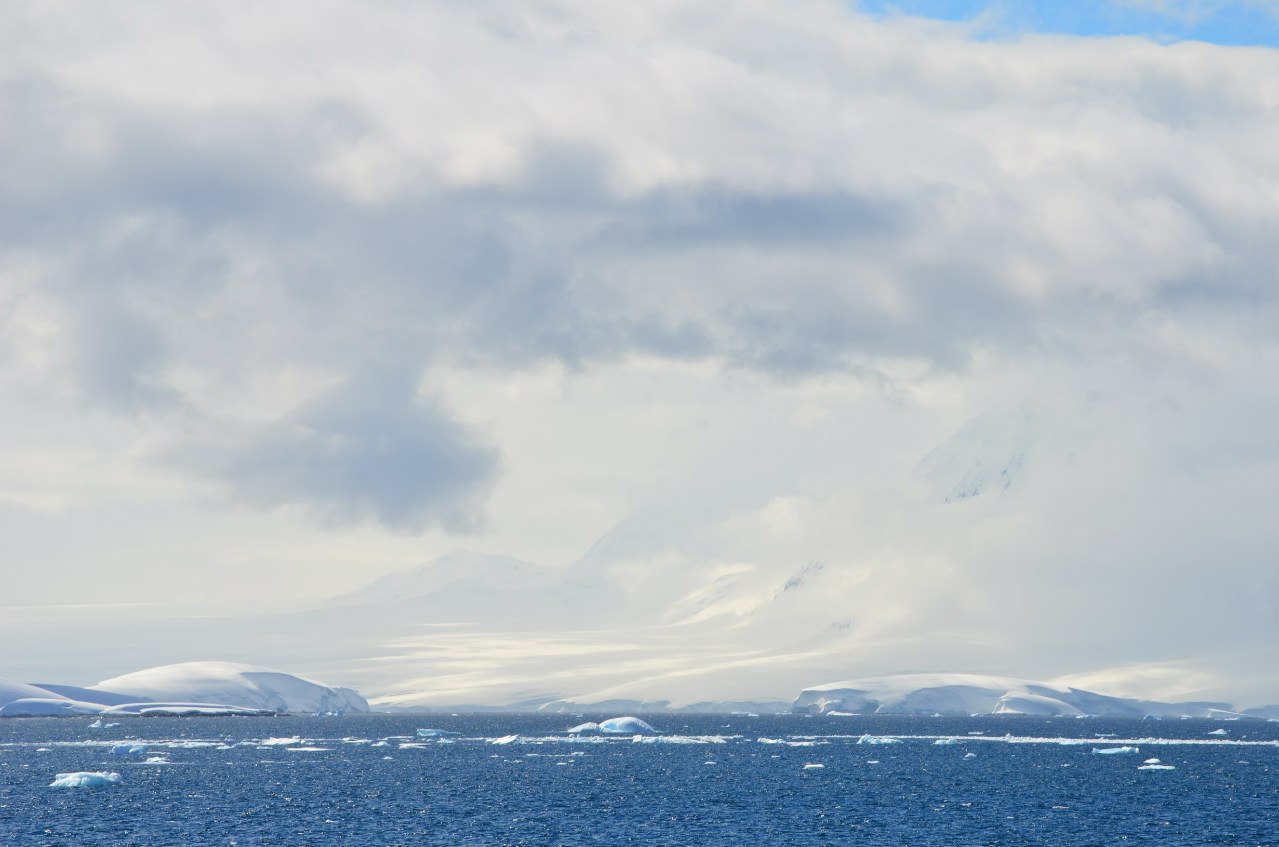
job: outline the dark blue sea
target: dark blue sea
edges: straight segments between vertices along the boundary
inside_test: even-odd
[[[1098,845],[1279,845],[1279,724],[1260,721],[1129,721],[1094,719],[646,715],[661,736],[573,738],[564,731],[584,719],[573,716],[485,715],[119,719],[118,726],[91,729],[92,718],[0,719],[0,845],[254,845],[758,845]],[[119,773],[119,782],[83,787],[52,787],[58,773]],[[419,728],[448,730],[457,736],[419,738]]]

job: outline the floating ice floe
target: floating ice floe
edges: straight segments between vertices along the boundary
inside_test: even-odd
[[[76,788],[97,787],[118,784],[122,781],[121,774],[114,772],[70,772],[68,773],[59,773],[49,787]]]
[[[520,738],[518,734],[513,734],[488,740],[490,744],[499,745],[507,745],[520,742]]]
[[[657,730],[641,719],[631,716],[624,716],[608,719],[599,723],[599,731],[611,734],[656,734]]]
[[[631,739],[635,743],[668,745],[690,745],[723,744],[727,743],[727,739],[723,736],[710,735],[698,736],[675,735],[669,736],[650,736],[636,735]]]
[[[1228,735],[1228,731],[1224,728],[1220,728],[1207,733],[1208,735],[1215,736],[1224,736]]]
[[[1106,755],[1118,755],[1135,754],[1139,752],[1139,748],[1134,746],[1121,746],[1110,748],[1093,748],[1093,754]]]
[[[417,736],[427,738],[459,737],[461,733],[442,729],[430,728],[419,728],[417,731]]]
[[[888,736],[876,736],[865,734],[858,738],[856,743],[860,745],[879,745],[900,743],[899,739]]]
[[[940,738],[933,742],[934,746],[941,746],[954,745],[960,743],[960,740],[956,738]]]
[[[144,754],[148,751],[146,745],[124,743],[114,745],[111,749],[112,755],[139,755]]]
[[[1160,764],[1145,764],[1138,766],[1137,770],[1141,771],[1168,770],[1174,770],[1176,766]]]
[[[164,765],[172,764],[167,757],[160,755],[146,757],[143,764]]]
[[[969,752],[965,754],[964,759],[969,759],[976,758],[976,754],[972,752]]]
[[[282,746],[298,744],[302,744],[302,739],[298,736],[290,737],[273,737],[265,739],[259,742],[259,746],[265,747],[276,746]]]
[[[1161,760],[1158,758],[1151,757],[1143,761],[1143,764],[1147,765],[1160,764]]]
[[[821,769],[825,767],[825,765],[821,763],[806,763],[803,765],[803,769]]]

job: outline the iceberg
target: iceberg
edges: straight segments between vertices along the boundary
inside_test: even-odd
[[[598,725],[600,732],[613,734],[656,734],[657,730],[641,719],[631,716],[624,716],[601,721]]]
[[[1121,746],[1110,748],[1093,748],[1091,753],[1102,755],[1122,755],[1135,754],[1139,752],[1139,748],[1134,746]]]
[[[567,733],[576,734],[591,732],[601,732],[601,727],[599,723],[589,721],[577,725],[566,730]]]
[[[114,772],[71,772],[69,773],[59,773],[49,787],[77,788],[96,787],[119,784],[122,780],[121,774]]]

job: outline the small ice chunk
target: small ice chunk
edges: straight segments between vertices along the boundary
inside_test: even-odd
[[[965,754],[964,759],[969,759],[976,758],[976,754],[972,752],[969,752]]]
[[[958,744],[960,739],[954,738],[940,738],[933,742],[934,746],[942,746]]]
[[[1224,736],[1228,735],[1228,731],[1223,728],[1219,728],[1206,734],[1213,736]]]
[[[114,772],[103,772],[81,772],[59,773],[49,787],[75,788],[96,787],[118,784],[122,781],[121,774]]]
[[[160,755],[153,756],[150,756],[145,759],[144,764],[166,765],[171,763],[167,757]]]
[[[430,738],[457,737],[462,733],[441,729],[431,728],[419,728],[416,736]]]
[[[507,745],[519,742],[519,734],[512,734],[488,740],[490,744],[499,745]]]
[[[806,763],[803,765],[803,769],[821,769],[825,767],[823,763]]]
[[[147,747],[143,745],[127,743],[113,745],[110,752],[115,755],[140,755],[147,753]]]
[[[1145,764],[1138,766],[1137,770],[1142,771],[1153,771],[1157,770],[1161,771],[1168,770],[1174,770],[1175,766],[1160,764]]]
[[[857,744],[866,745],[875,745],[894,744],[899,743],[899,739],[887,736],[876,736],[865,734],[858,738]]]
[[[1093,748],[1092,753],[1102,755],[1118,755],[1135,754],[1139,752],[1139,748],[1134,746],[1119,746],[1121,747],[1103,748]]]
[[[657,731],[645,721],[633,716],[623,716],[605,720],[599,723],[599,730],[604,733],[623,734],[655,734]]]
[[[1143,763],[1148,765],[1153,764],[1160,764],[1161,760],[1158,758],[1149,758],[1145,760],[1144,759]]]
[[[291,737],[273,737],[265,739],[259,742],[259,746],[267,747],[272,746],[283,746],[303,743],[299,736],[293,736]]]

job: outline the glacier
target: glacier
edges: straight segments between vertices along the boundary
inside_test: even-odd
[[[367,701],[353,689],[332,686],[270,668],[229,662],[203,661],[160,666],[116,677],[87,688],[50,684],[37,685],[0,679],[0,717],[35,717],[72,715],[167,716],[259,715],[281,713],[340,713],[370,711]]]
[[[1033,680],[974,674],[900,674],[834,682],[805,688],[792,705],[792,712],[813,714],[923,714],[956,715],[1001,714],[1047,716],[1162,717],[1213,717],[1215,713],[1229,709],[1228,704],[1203,702],[1168,703],[1119,697]]]

